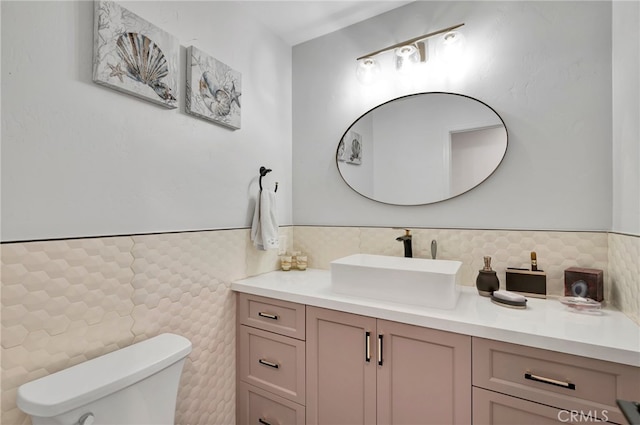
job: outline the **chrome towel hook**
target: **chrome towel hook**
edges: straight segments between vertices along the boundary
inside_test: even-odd
[[[259,183],[260,191],[264,190],[263,189],[262,184],[262,178],[268,173],[272,171],[271,169],[267,169],[266,167],[262,166],[261,166],[259,171],[260,173]],[[278,182],[276,182],[274,192],[277,192],[278,186]]]

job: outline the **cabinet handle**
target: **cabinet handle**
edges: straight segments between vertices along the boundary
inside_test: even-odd
[[[263,312],[258,312],[258,316],[265,318],[271,319],[274,320],[278,320],[278,316],[277,315]]]
[[[277,369],[279,368],[279,364],[262,359],[259,359],[258,362],[263,365]]]
[[[272,425],[269,422],[261,418],[259,418],[258,421],[260,424],[267,425]]]
[[[383,336],[384,335],[380,334],[378,336],[378,365],[381,366],[383,365]]]
[[[367,331],[365,335],[366,335],[365,348],[365,360],[366,362],[370,362],[371,358],[370,345],[370,339],[371,335],[369,331]]]
[[[576,388],[575,384],[567,382],[560,381],[531,374],[532,373],[525,373],[525,379],[548,384],[572,390],[575,390]]]

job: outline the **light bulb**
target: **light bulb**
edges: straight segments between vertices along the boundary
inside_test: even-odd
[[[381,71],[380,65],[375,59],[368,57],[358,60],[356,71],[356,77],[361,83],[366,85],[371,84],[376,81]]]
[[[400,72],[406,72],[414,68],[414,67],[420,60],[420,56],[417,48],[413,45],[406,45],[395,49],[395,62],[396,70]]]
[[[453,30],[448,32],[443,35],[443,44],[446,49],[461,49],[464,44],[465,38],[463,34],[457,31]]]
[[[456,64],[462,60],[464,51],[465,39],[464,35],[457,31],[450,31],[445,33],[443,37],[443,45],[442,58],[445,63],[452,65]]]

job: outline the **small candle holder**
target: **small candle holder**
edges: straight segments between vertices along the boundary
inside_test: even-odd
[[[286,271],[290,271],[292,266],[292,256],[290,255],[284,255],[280,257],[280,260],[281,270]]]
[[[296,257],[296,262],[298,271],[299,270],[305,270],[307,269],[308,259],[307,261],[307,256],[303,254],[298,254]]]
[[[291,259],[292,257],[291,263],[291,267],[294,269],[298,268],[297,267],[297,258],[300,253],[299,251],[293,251],[291,254]]]

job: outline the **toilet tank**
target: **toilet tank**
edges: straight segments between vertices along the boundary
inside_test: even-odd
[[[20,409],[31,416],[33,425],[50,424],[67,425],[71,424],[86,425],[137,425],[152,424],[173,425],[179,381],[186,356],[191,352],[191,342],[182,336],[166,333],[93,359],[20,386],[17,395],[17,404]]]

